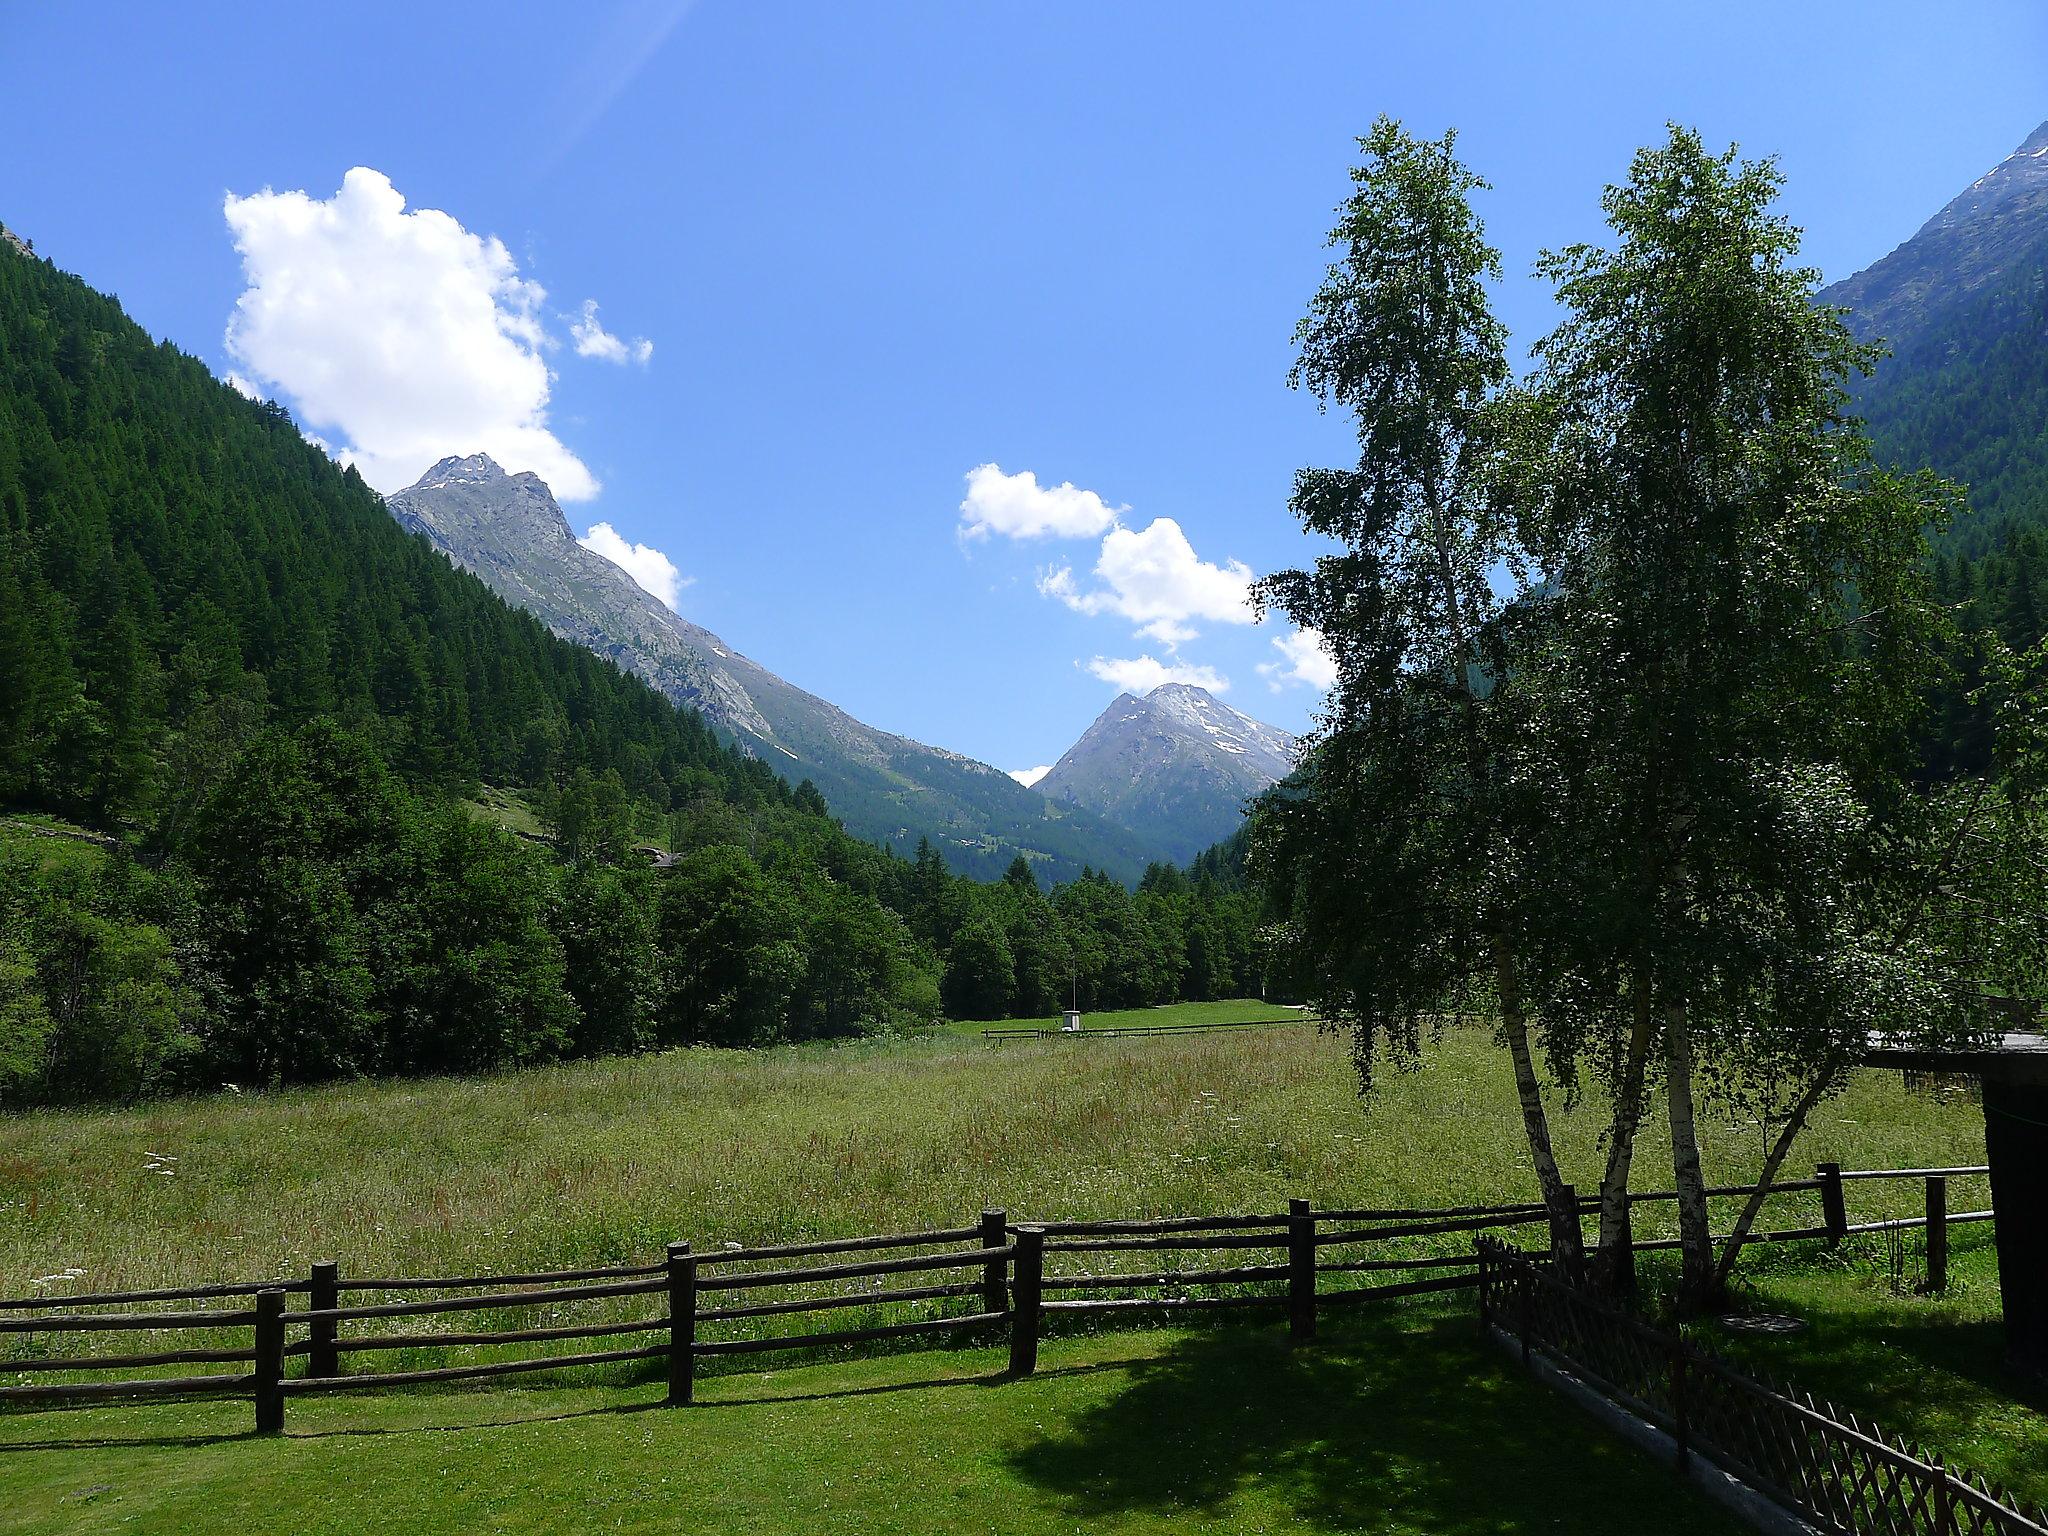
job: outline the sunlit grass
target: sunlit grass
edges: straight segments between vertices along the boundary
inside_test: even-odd
[[[1183,1027],[1245,1022],[1258,1023],[1298,1021],[1307,1016],[1302,1007],[1245,999],[1188,1002],[1119,1010],[1084,1011],[1081,1022],[1084,1030]],[[977,1037],[987,1030],[1060,1029],[1065,1021],[1063,1013],[1042,1017],[981,1021],[950,1021],[943,1026],[946,1032]]]
[[[1360,1101],[1344,1039],[1298,1024],[1257,1031],[995,1044],[948,1035],[747,1052],[694,1050],[475,1079],[352,1084],[275,1094],[225,1093],[122,1111],[40,1112],[0,1118],[0,1291],[45,1293],[304,1275],[313,1258],[337,1257],[346,1274],[445,1274],[650,1260],[674,1236],[712,1252],[727,1244],[963,1225],[988,1205],[1023,1219],[1279,1210],[1295,1194],[1327,1207],[1485,1203],[1534,1195],[1506,1064],[1486,1029],[1449,1030],[1421,1072],[1385,1074],[1372,1101]],[[605,1504],[606,1523],[624,1531],[710,1518],[733,1530],[1616,1530],[1673,1495],[1667,1482],[1615,1471],[1628,1454],[1471,1349],[1457,1297],[1436,1310],[1372,1312],[1359,1346],[1303,1373],[1277,1348],[1280,1328],[1052,1338],[1046,1352],[1066,1372],[1024,1385],[895,1391],[903,1382],[988,1375],[995,1354],[945,1352],[706,1377],[714,1403],[770,1383],[781,1402],[677,1414],[620,1412],[657,1395],[633,1367],[614,1368],[581,1386],[295,1400],[291,1419],[313,1442],[190,1446],[189,1437],[243,1433],[248,1403],[0,1415],[0,1442],[79,1438],[79,1450],[0,1451],[0,1529],[91,1529],[296,1529],[303,1489],[323,1488],[323,1529],[557,1529],[574,1527],[591,1486],[664,1490]],[[1853,1166],[1976,1162],[1983,1156],[1980,1110],[1907,1093],[1892,1075],[1867,1073],[1818,1116],[1795,1173],[1826,1157]],[[1567,1172],[1589,1190],[1601,1164],[1597,1105],[1558,1106],[1555,1131]],[[1739,1181],[1757,1167],[1756,1128],[1708,1125],[1709,1176]],[[1918,1187],[1855,1184],[1853,1216],[1910,1210]],[[1661,1121],[1645,1127],[1638,1186],[1663,1186]],[[1721,1528],[1687,1501],[1654,1516],[1675,1530]],[[526,1314],[445,1318],[450,1327],[526,1326],[558,1319]],[[377,1369],[457,1362],[438,1350],[389,1352]],[[1777,1213],[1791,1226],[1818,1215],[1804,1195]],[[1591,1477],[1615,1507],[1575,1496]]]
[[[128,1109],[0,1116],[0,1292],[67,1291],[303,1275],[313,1259],[338,1258],[347,1273],[428,1274],[650,1260],[675,1237],[703,1246],[959,1225],[990,1205],[1038,1219],[1274,1210],[1298,1194],[1325,1206],[1482,1203],[1534,1194],[1506,1064],[1484,1029],[1451,1030],[1423,1072],[1387,1075],[1370,1105],[1360,1101],[1343,1040],[1306,1025],[1255,1031],[997,1045],[943,1036],[745,1052],[702,1049],[567,1065],[485,1079],[361,1083],[273,1094],[225,1093]],[[1905,1094],[1894,1075],[1867,1073],[1822,1112],[1798,1156],[1858,1166],[1974,1162],[1983,1156],[1980,1110]],[[1565,1170],[1588,1190],[1598,1182],[1600,1116],[1591,1102],[1557,1114]],[[1744,1179],[1759,1162],[1755,1128],[1708,1126],[1710,1177]],[[1857,1215],[1909,1209],[1917,1189],[1855,1185]],[[1660,1123],[1645,1129],[1638,1186],[1662,1186]]]

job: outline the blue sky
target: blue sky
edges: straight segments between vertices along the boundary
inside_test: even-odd
[[[796,5],[598,0],[577,7],[0,4],[0,96],[9,119],[0,218],[185,349],[288,400],[322,437],[394,472],[434,434],[504,441],[588,492],[567,514],[669,556],[680,610],[773,669],[874,723],[1014,769],[1052,761],[1109,700],[1137,657],[1222,677],[1237,707],[1294,730],[1308,722],[1314,687],[1279,675],[1286,626],[1233,623],[1240,578],[1305,556],[1283,506],[1295,467],[1350,458],[1348,433],[1284,386],[1292,324],[1315,284],[1356,136],[1382,111],[1427,134],[1458,127],[1465,156],[1495,184],[1480,206],[1507,266],[1498,306],[1523,346],[1550,322],[1548,292],[1527,274],[1540,248],[1599,236],[1598,193],[1671,118],[1782,160],[1811,261],[1835,278],[1877,259],[2048,116],[2048,10],[2035,3],[1915,4]],[[966,521],[970,471],[993,464]]]

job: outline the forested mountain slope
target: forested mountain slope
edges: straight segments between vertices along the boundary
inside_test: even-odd
[[[960,1009],[1039,1011],[1077,990],[1086,1006],[1128,1006],[1258,988],[1266,963],[1248,898],[1160,867],[1137,893],[1098,874],[1048,895],[1020,856],[994,885],[965,882],[926,844],[907,860],[847,835],[812,784],[791,785],[649,686],[513,608],[393,520],[377,495],[302,439],[284,411],[247,400],[172,347],[154,343],[107,297],[0,241],[0,1104],[120,1098],[229,1083],[264,1085],[352,1075],[479,1071],[577,1056],[706,1042],[745,1045],[929,1023],[946,997]],[[530,840],[478,820],[462,802],[480,781],[524,788],[550,835]],[[657,872],[629,844],[651,818],[675,853]],[[96,836],[22,821],[52,812],[99,829]]]
[[[1963,485],[1968,501],[1957,522],[1936,540],[1937,588],[1970,628],[1991,630],[2016,647],[2032,647],[2048,634],[2048,122],[1935,215],[1910,240],[1864,271],[1822,291],[1820,301],[1844,307],[1859,338],[1882,341],[1891,353],[1856,389],[1856,408],[1867,424],[1879,461],[1907,468],[1928,468]],[[1981,769],[1987,724],[1965,701],[1975,673],[1967,659],[1958,685],[1945,691],[1936,762],[1965,772]]]
[[[547,486],[531,473],[508,474],[487,455],[444,458],[414,485],[388,498],[391,513],[509,601],[537,616],[558,634],[596,651],[677,701],[691,705],[749,751],[791,778],[809,777],[855,836],[908,853],[924,838],[960,872],[993,880],[1021,853],[1046,881],[1068,881],[1090,866],[1132,883],[1149,861],[1172,852],[1179,844],[1133,833],[1084,809],[1049,802],[987,764],[869,726],[764,668],[712,633],[672,612],[609,560],[579,545]]]
[[[765,794],[774,775],[722,748],[700,718],[517,612],[392,523],[376,493],[302,439],[283,409],[245,399],[171,345],[153,343],[107,296],[11,247],[0,247],[0,796],[98,818],[147,815],[188,785],[178,757],[184,734],[212,702],[249,698],[279,722],[330,716],[370,729],[387,761],[414,781],[486,780],[535,786],[576,767],[619,770],[633,795],[740,785]]]

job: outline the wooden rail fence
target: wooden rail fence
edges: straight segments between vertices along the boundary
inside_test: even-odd
[[[710,1251],[674,1242],[657,1262],[506,1274],[405,1277],[348,1276],[332,1260],[314,1264],[303,1278],[0,1300],[0,1371],[37,1378],[0,1387],[0,1406],[165,1396],[248,1397],[260,1432],[280,1431],[288,1400],[299,1396],[664,1360],[670,1402],[690,1402],[700,1361],[736,1356],[888,1343],[993,1341],[1007,1334],[1013,1372],[1032,1372],[1043,1332],[1064,1322],[1232,1310],[1284,1313],[1294,1340],[1312,1339],[1320,1309],[1482,1285],[1481,1258],[1465,1244],[1473,1236],[1546,1224],[1540,1203],[1444,1208],[1321,1209],[1296,1198],[1284,1212],[1123,1220],[1016,1222],[997,1209],[957,1228]],[[1953,1223],[1989,1220],[1991,1211],[1948,1212],[1946,1180],[1984,1176],[1986,1168],[1845,1171],[1824,1164],[1814,1178],[1770,1184],[1769,1197],[1818,1194],[1822,1221],[1756,1233],[1751,1241],[1841,1240],[1853,1234],[1927,1225],[1930,1271]],[[1850,1223],[1843,1190],[1855,1180],[1925,1179],[1928,1197],[1922,1216]],[[66,1349],[65,1343],[141,1333],[185,1336],[103,1353]],[[441,1361],[450,1350],[497,1351],[498,1357],[377,1369],[394,1351]],[[1754,1186],[1722,1186],[1713,1198],[1748,1198]],[[1632,1194],[1633,1204],[1675,1201],[1667,1191]],[[1632,1244],[1639,1251],[1672,1246],[1654,1238]]]
[[[1550,1265],[1488,1236],[1479,1239],[1480,1318],[1518,1345],[1525,1363],[1541,1351],[1604,1396],[1667,1433],[1681,1471],[1698,1454],[1823,1530],[1896,1536],[2048,1536],[2048,1517],[1977,1475],[1948,1466],[1942,1459],[1793,1388],[1748,1377],[1708,1350],[1651,1326],[1561,1279]]]

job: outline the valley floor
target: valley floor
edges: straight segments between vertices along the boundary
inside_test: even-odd
[[[347,1273],[457,1273],[648,1260],[672,1237],[718,1245],[960,1225],[990,1205],[1021,1219],[1271,1210],[1300,1194],[1321,1205],[1458,1205],[1533,1195],[1507,1068],[1484,1028],[1450,1027],[1417,1072],[1384,1065],[1374,1096],[1362,1101],[1344,1041],[1305,1022],[1254,1031],[993,1044],[953,1033],[747,1053],[698,1049],[482,1079],[353,1084],[276,1094],[230,1093],[119,1110],[0,1116],[0,1295],[304,1275],[311,1259],[337,1257]],[[247,1402],[0,1413],[0,1531],[268,1531],[305,1527],[346,1531],[1434,1531],[1726,1529],[1717,1513],[1483,1350],[1463,1295],[1436,1305],[1381,1305],[1327,1321],[1325,1341],[1293,1354],[1273,1326],[1058,1337],[1046,1343],[1042,1376],[1009,1383],[996,1351],[904,1354],[710,1378],[696,1408],[663,1410],[657,1385],[623,1373],[569,1387],[295,1398],[283,1441],[249,1439]],[[1751,1302],[1816,1318],[1810,1332],[1759,1346],[1760,1362],[2022,1486],[2048,1435],[2048,1404],[2001,1381],[1995,1362],[1996,1279],[1982,1227],[1958,1233],[1957,1284],[1945,1301],[1893,1294],[1881,1244],[1828,1257],[1811,1244],[1757,1254],[1745,1271]],[[1971,1101],[1908,1093],[1894,1074],[1866,1073],[1819,1114],[1799,1157],[1862,1168],[1980,1162],[1982,1111]],[[1556,1133],[1567,1175],[1590,1187],[1600,1162],[1598,1114],[1557,1098]],[[1760,1156],[1755,1125],[1706,1124],[1710,1178],[1746,1180]],[[1912,1183],[1854,1185],[1852,1219],[1909,1213],[1919,1191]],[[1817,1220],[1794,1196],[1781,1225]]]
[[[314,1259],[339,1259],[346,1273],[444,1275],[651,1261],[674,1238],[715,1246],[957,1226],[994,1206],[1021,1220],[1282,1210],[1293,1195],[1327,1206],[1476,1204],[1534,1196],[1508,1066],[1484,1028],[1452,1028],[1415,1073],[1385,1063],[1373,1098],[1361,1100],[1345,1040],[1307,1024],[1237,1032],[995,1044],[946,1034],[749,1052],[702,1049],[572,1064],[501,1077],[358,1083],[272,1094],[229,1092],[126,1109],[0,1115],[0,1295],[46,1294],[300,1276]],[[1973,1164],[1983,1158],[1981,1109],[1906,1093],[1896,1074],[1863,1073],[1844,1096],[1822,1107],[1797,1156],[1861,1167]],[[1600,1115],[1556,1103],[1556,1132],[1565,1172],[1586,1189],[1598,1185]],[[1760,1158],[1755,1125],[1703,1123],[1710,1180],[1748,1179]],[[1860,1184],[1855,1219],[1911,1213],[1914,1185]],[[1654,1156],[1637,1159],[1644,1188],[1663,1182]],[[1648,1126],[1643,1146],[1663,1145],[1661,1126]]]
[[[1719,1533],[1740,1529],[1671,1474],[1557,1402],[1479,1340],[1469,1307],[1383,1307],[1329,1326],[1317,1345],[1290,1352],[1282,1328],[1244,1326],[1059,1340],[1046,1345],[1038,1377],[1008,1381],[997,1350],[914,1355],[712,1379],[691,1408],[666,1409],[656,1384],[508,1392],[393,1394],[295,1402],[284,1439],[248,1438],[246,1403],[0,1416],[0,1531],[50,1536],[110,1532],[522,1533],[698,1531],[876,1536],[942,1533],[1427,1532],[1439,1536],[1513,1531]]]

